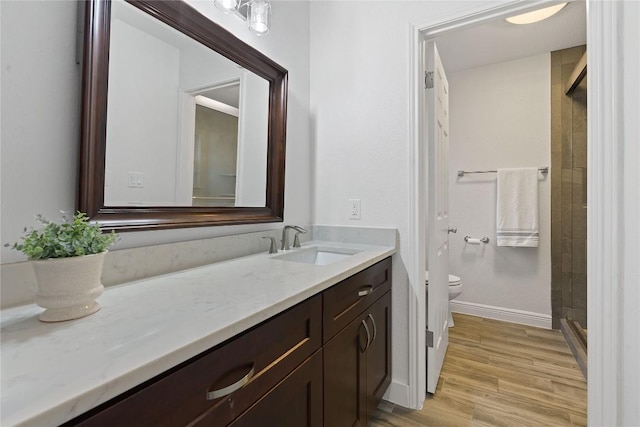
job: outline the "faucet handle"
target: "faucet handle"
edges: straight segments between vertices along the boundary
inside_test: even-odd
[[[277,253],[276,239],[274,237],[268,236],[266,237],[261,237],[264,239],[270,239],[270,243],[269,254],[272,254]]]
[[[300,248],[299,234],[303,234],[307,233],[307,229],[306,231],[304,228],[297,226],[292,227],[296,230],[296,232],[294,236],[293,248]]]

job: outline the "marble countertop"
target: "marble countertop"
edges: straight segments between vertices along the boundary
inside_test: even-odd
[[[273,258],[278,255],[257,254],[108,288],[98,301],[103,308],[97,313],[81,319],[58,323],[42,323],[36,318],[43,309],[33,304],[1,311],[0,425],[57,425],[71,419],[143,382],[314,295],[396,252],[393,247],[311,241],[302,248],[313,246],[354,249],[361,252],[329,265],[319,266]]]

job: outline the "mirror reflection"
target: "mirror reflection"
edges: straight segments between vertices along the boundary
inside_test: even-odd
[[[267,151],[269,108],[269,82],[125,2],[116,1],[112,3],[108,90],[104,206],[199,206],[222,207],[264,207],[266,203]]]

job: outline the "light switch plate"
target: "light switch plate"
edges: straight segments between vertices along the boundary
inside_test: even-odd
[[[136,172],[129,172],[128,175],[128,187],[133,188],[143,188],[144,186],[144,173]]]

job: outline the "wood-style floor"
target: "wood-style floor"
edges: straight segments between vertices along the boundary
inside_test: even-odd
[[[449,329],[449,344],[436,393],[428,397],[422,411],[413,411],[383,402],[373,417],[370,427],[446,426],[586,426],[587,386],[583,376],[560,332],[458,314],[454,314],[455,327]]]

